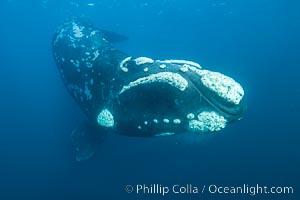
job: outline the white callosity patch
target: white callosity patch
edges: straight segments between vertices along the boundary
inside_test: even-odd
[[[164,124],[165,123],[169,123],[170,122],[169,119],[163,119]]]
[[[148,68],[144,68],[144,72],[146,72],[150,70]]]
[[[175,124],[180,124],[181,122],[181,120],[179,119],[174,119],[173,122]]]
[[[231,78],[220,73],[216,72],[209,72],[204,74],[201,78],[202,83],[208,88],[213,91],[215,92],[221,97],[227,101],[231,103],[233,103],[237,105],[239,104],[244,95],[244,91],[240,84],[235,81]]]
[[[165,69],[167,66],[165,64],[161,64],[160,67],[161,69]]]
[[[207,70],[201,70],[195,67],[189,66],[188,65],[188,69],[194,72],[201,77],[206,74],[210,72]]]
[[[224,117],[220,115],[213,111],[210,112],[204,111],[205,112],[201,112],[198,116],[198,120],[195,119],[190,121],[189,122],[188,129],[194,132],[200,132],[198,133],[209,131],[213,132],[214,131],[218,131],[224,128],[225,128],[227,121]]]
[[[201,69],[201,66],[197,63],[192,61],[180,60],[176,60],[172,59],[170,60],[166,60],[162,61],[158,60],[158,62],[165,63],[176,64],[180,65],[184,65],[184,64],[196,67],[200,69]]]
[[[189,113],[188,115],[187,113],[187,119],[194,119],[195,115],[193,113]]]
[[[180,75],[176,73],[168,72],[159,72],[161,73],[152,74],[148,76],[140,78],[134,81],[129,83],[128,85],[124,86],[123,87],[119,94],[121,94],[126,91],[130,89],[139,85],[146,84],[154,83],[157,82],[162,83],[166,83],[182,91],[183,91],[188,87],[188,83],[186,79],[185,79]]]
[[[233,79],[218,72],[212,72],[208,70],[201,70],[195,67],[189,66],[188,69],[194,72],[201,77],[201,81],[204,85],[204,86],[208,88],[227,101],[231,103],[238,105],[242,99],[244,95],[244,91],[241,85],[235,81]]]
[[[181,68],[180,66],[180,71],[185,73],[186,72],[189,70],[190,65],[186,64],[184,64]]]
[[[128,72],[128,68],[126,66],[125,68],[125,63],[131,60],[132,57],[126,57],[125,59],[121,61],[120,66],[121,70],[125,72]]]
[[[109,128],[114,126],[114,118],[111,112],[107,109],[103,109],[99,114],[97,118],[97,122],[100,126],[107,127]]]
[[[75,37],[80,38],[84,36],[82,32],[84,28],[85,27],[80,27],[75,23],[74,22],[72,23],[73,27],[73,32]]]
[[[150,64],[154,62],[155,61],[150,58],[146,57],[139,57],[135,59],[134,60],[137,66],[138,65],[142,65],[147,63],[151,63]]]

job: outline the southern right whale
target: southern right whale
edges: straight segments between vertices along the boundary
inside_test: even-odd
[[[72,138],[75,147],[77,160],[86,160],[93,155],[98,144],[102,142],[108,132],[112,132],[129,136],[141,137],[166,136],[178,134],[190,131],[199,134],[220,131],[228,125],[242,118],[246,108],[244,97],[244,91],[241,85],[233,79],[221,73],[204,69],[196,62],[175,59],[161,60],[144,57],[133,57],[113,47],[112,40],[120,39],[124,41],[125,37],[110,37],[114,34],[97,28],[89,22],[82,18],[75,17],[67,20],[58,27],[52,42],[54,58],[63,81],[69,92],[86,115],[88,120],[73,131]]]

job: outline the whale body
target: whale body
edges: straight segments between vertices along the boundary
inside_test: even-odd
[[[221,73],[204,69],[196,62],[172,59],[166,60],[156,60],[146,57],[133,57],[119,50],[114,48],[108,32],[97,28],[85,19],[75,17],[67,20],[58,27],[52,42],[54,58],[65,85],[69,92],[86,115],[88,120],[82,125],[73,131],[72,138],[77,153],[76,160],[86,160],[94,154],[96,146],[103,141],[107,132],[113,132],[124,135],[140,137],[167,136],[183,133],[189,131],[199,134],[220,131],[228,125],[242,118],[246,108],[244,97],[244,91],[241,85],[232,78]]]

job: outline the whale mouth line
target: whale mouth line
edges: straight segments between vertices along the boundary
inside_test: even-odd
[[[180,91],[184,91],[188,86],[188,81],[180,75],[176,73],[170,72],[161,72],[153,74],[152,74],[148,76],[139,78],[131,82],[127,85],[123,86],[124,87],[120,90],[119,95],[125,92],[130,89],[140,85],[148,84],[153,83],[165,83],[180,90]]]

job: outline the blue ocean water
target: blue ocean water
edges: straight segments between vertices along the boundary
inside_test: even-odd
[[[251,1],[229,0],[85,0],[78,1],[38,0],[23,1],[14,0],[1,0],[0,5],[0,93],[0,199],[59,199],[87,200],[110,199],[286,199],[299,199],[300,185],[300,133],[299,129],[300,93],[299,81],[300,53],[300,2],[292,0],[255,0]],[[247,96],[247,112],[244,119],[213,135],[183,134],[177,137],[153,138],[132,138],[110,134],[95,157],[87,162],[78,163],[73,160],[70,141],[70,133],[83,120],[84,115],[67,92],[61,80],[52,56],[51,41],[57,26],[66,18],[72,16],[85,16],[99,27],[117,32],[129,36],[130,40],[115,45],[133,56],[146,56],[158,59],[176,58],[196,61],[206,68],[232,76],[243,85]],[[163,196],[159,194],[129,194],[123,189],[128,185],[136,186],[138,184],[170,186],[191,184],[200,188],[204,185],[235,186],[246,184],[253,187],[257,184],[264,186],[292,186],[295,194],[262,194],[258,195],[240,194],[170,194]]]

